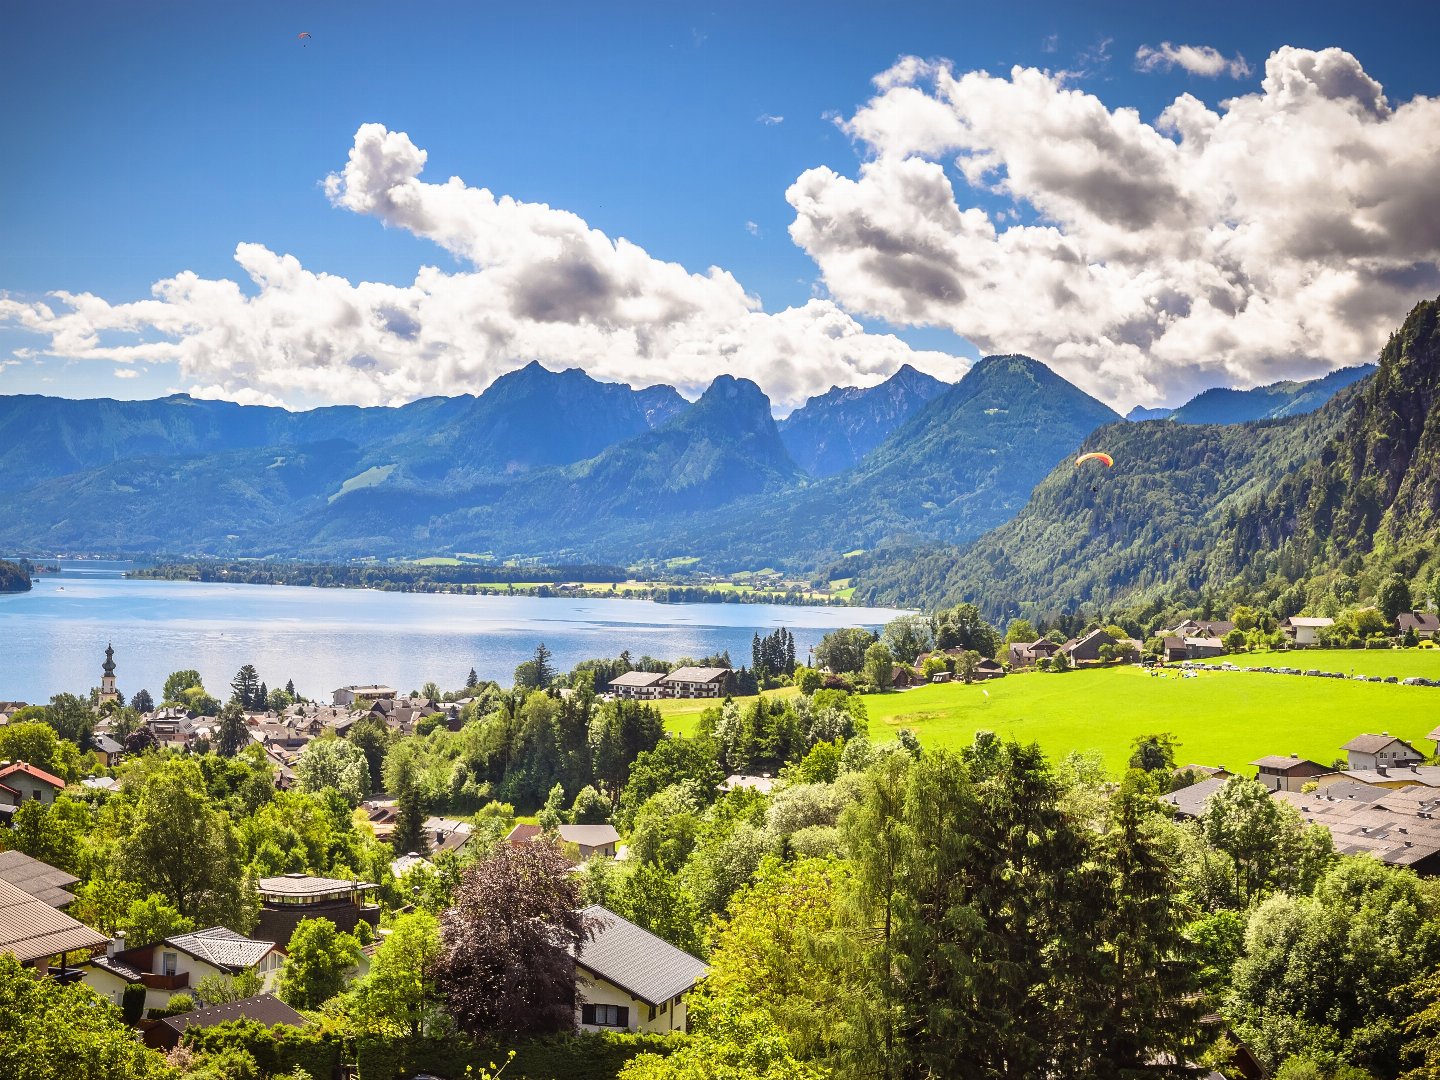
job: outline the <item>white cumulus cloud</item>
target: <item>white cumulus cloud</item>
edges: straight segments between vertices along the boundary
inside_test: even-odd
[[[176,361],[195,393],[251,401],[394,403],[429,394],[478,392],[501,374],[533,359],[552,367],[580,366],[597,378],[641,385],[664,381],[694,395],[721,372],[752,378],[784,409],[833,384],[873,384],[908,362],[945,378],[959,378],[969,362],[937,352],[916,351],[894,335],[870,333],[828,298],[771,314],[729,273],[714,266],[700,274],[658,259],[625,238],[612,239],[570,212],[493,193],[454,177],[438,184],[421,180],[427,154],[403,133],[368,123],[358,129],[345,168],[327,178],[324,188],[333,205],[432,241],[468,265],[457,273],[426,266],[407,284],[360,282],[306,268],[294,257],[251,242],[238,244],[234,259],[253,289],[184,271],[153,285],[151,300],[115,304],[90,294],[56,293],[52,301],[28,302],[0,296],[0,321],[49,337],[48,352],[65,357],[127,363]]]
[[[1252,69],[1243,56],[1237,53],[1233,58],[1228,58],[1212,46],[1176,45],[1163,41],[1159,47],[1143,45],[1138,49],[1135,57],[1137,69],[1143,71],[1166,71],[1178,67],[1191,74],[1211,78],[1225,75],[1234,78],[1242,78],[1250,75]]]
[[[113,373],[114,377],[120,379],[131,379],[139,377],[141,373],[138,369],[131,367],[121,367],[114,369]]]
[[[821,166],[802,173],[786,194],[796,214],[790,235],[817,262],[830,296],[849,311],[907,325],[948,327],[988,352],[1028,352],[1114,405],[1171,403],[1216,383],[1252,385],[1369,360],[1415,302],[1440,291],[1440,214],[1435,214],[1434,179],[1440,167],[1440,99],[1420,97],[1394,106],[1354,57],[1338,49],[1313,51],[1284,47],[1268,58],[1261,88],[1212,108],[1185,93],[1151,121],[1070,86],[1062,75],[1016,66],[1007,77],[909,58],[875,80],[877,93],[841,125],[867,154],[853,178]],[[998,196],[1026,213],[1007,227],[976,203],[982,193],[990,206]]]

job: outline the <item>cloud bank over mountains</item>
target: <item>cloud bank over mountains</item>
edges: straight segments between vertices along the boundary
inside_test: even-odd
[[[953,380],[969,362],[866,330],[856,317],[953,330],[987,352],[1027,352],[1113,405],[1174,401],[1221,382],[1248,386],[1368,360],[1415,300],[1440,293],[1440,216],[1434,214],[1434,177],[1440,164],[1440,99],[1420,97],[1396,106],[1348,52],[1285,48],[1269,57],[1260,89],[1211,107],[1184,93],[1151,122],[1071,86],[1068,76],[1018,66],[1005,77],[907,57],[875,79],[876,94],[840,125],[865,155],[853,178],[822,166],[802,173],[785,195],[796,214],[790,237],[816,262],[828,296],[772,313],[723,268],[696,273],[594,229],[574,213],[497,194],[455,176],[442,183],[422,179],[427,154],[406,135],[372,123],[358,129],[345,166],[324,181],[332,205],[427,239],[462,262],[458,272],[423,266],[410,284],[359,282],[305,268],[295,257],[241,242],[234,257],[249,286],[183,271],[154,285],[152,300],[113,304],[90,294],[58,293],[47,303],[0,297],[0,321],[44,336],[53,355],[125,363],[175,362],[197,392],[245,401],[399,402],[428,394],[473,392],[531,359],[637,385],[666,381],[693,395],[722,371],[754,379],[782,409],[834,384],[874,384],[906,362]],[[1239,77],[1244,61],[1206,47],[1163,44],[1136,57],[1140,67]]]
[[[1114,109],[1047,71],[1016,67],[1006,78],[908,58],[874,80],[878,93],[841,125],[869,155],[853,179],[823,167],[806,171],[786,194],[797,215],[790,235],[817,262],[832,297],[850,312],[950,329],[987,351],[1026,351],[1111,403],[1172,401],[1218,383],[1252,385],[1369,360],[1413,303],[1440,290],[1440,215],[1434,214],[1434,177],[1440,165],[1440,99],[1418,97],[1394,108],[1354,57],[1336,48],[1316,52],[1285,47],[1270,56],[1259,92],[1230,98],[1217,111],[1184,93],[1148,124],[1133,109]],[[999,228],[995,217],[962,201],[966,189],[1007,198],[1034,223]]]

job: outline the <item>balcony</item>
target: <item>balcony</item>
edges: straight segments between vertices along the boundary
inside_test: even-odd
[[[148,988],[164,991],[174,991],[184,989],[189,986],[189,972],[168,975],[156,973],[141,973],[141,983]]]

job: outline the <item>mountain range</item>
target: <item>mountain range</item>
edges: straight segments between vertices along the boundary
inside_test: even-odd
[[[0,550],[312,558],[410,557],[461,552],[614,561],[692,556],[719,570],[774,565],[807,570],[858,550],[899,543],[942,549],[975,540],[1018,514],[1040,482],[1098,428],[1160,433],[1189,429],[1185,424],[1126,424],[1110,409],[1028,357],[983,358],[953,386],[906,367],[874,388],[831,388],[777,424],[764,392],[749,381],[721,375],[694,404],[666,385],[639,389],[599,382],[576,369],[553,373],[535,363],[503,376],[479,396],[425,399],[397,408],[330,407],[300,413],[178,396],[144,402],[84,401],[28,396],[0,397]],[[1273,388],[1238,393],[1245,409],[1275,408]],[[1293,401],[1325,391],[1288,391]]]
[[[1282,381],[1247,390],[1219,387],[1204,391],[1179,408],[1173,409],[1136,407],[1126,414],[1126,419],[1137,421],[1166,419],[1184,424],[1231,424],[1301,415],[1318,409],[1339,391],[1373,373],[1376,365],[1367,364],[1338,369],[1320,378],[1308,381]]]
[[[1386,345],[1369,377],[1350,382],[1314,412],[1234,425],[1157,422],[1110,424],[1091,432],[1078,449],[1109,453],[1114,466],[1061,464],[1037,485],[1022,511],[966,548],[916,545],[875,552],[854,567],[858,599],[934,605],[973,600],[993,619],[1081,614],[1097,618],[1121,609],[1142,613],[1239,602],[1270,604],[1286,613],[1375,598],[1381,581],[1395,574],[1433,594],[1440,576],[1440,300],[1418,304]]]

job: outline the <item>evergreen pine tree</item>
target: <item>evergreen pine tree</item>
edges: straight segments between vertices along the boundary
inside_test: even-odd
[[[398,856],[413,852],[420,855],[427,855],[430,849],[429,838],[424,826],[426,816],[422,791],[412,766],[407,764],[401,771],[396,795],[397,811],[395,826],[391,840],[393,849]]]
[[[256,670],[252,664],[246,664],[238,672],[231,684],[232,690],[232,701],[237,703],[244,709],[254,708],[260,682]]]
[[[465,684],[466,689],[473,690],[477,688],[479,682],[476,670],[473,666],[469,671]]]
[[[256,700],[252,708],[258,711],[268,709],[268,704],[269,692],[266,684],[262,681],[259,686],[256,696]]]
[[[222,708],[218,720],[218,728],[216,735],[217,751],[225,757],[233,757],[249,742],[249,736],[245,721],[243,708],[238,701],[233,700]]]
[[[286,688],[286,692],[292,700],[298,700],[293,681],[293,679],[287,681]]]

